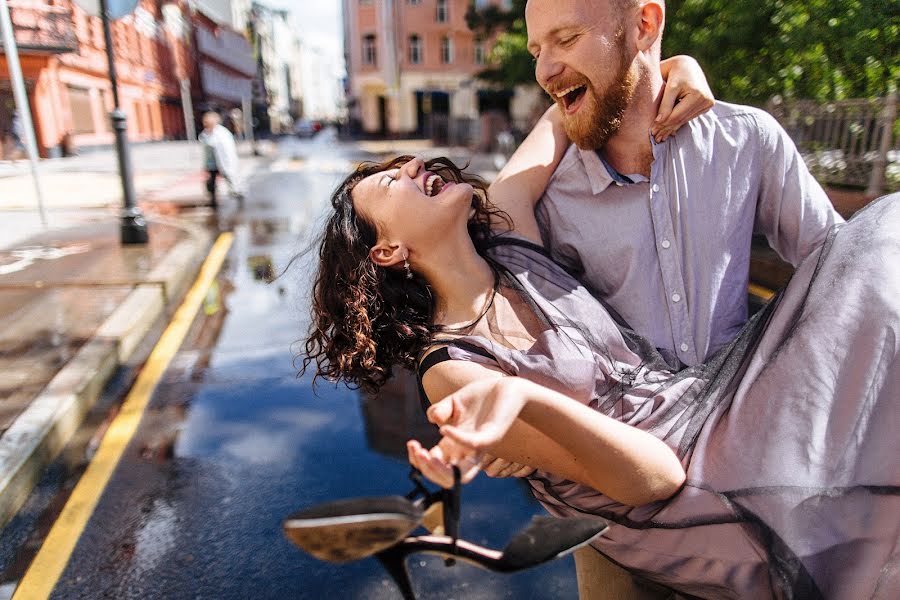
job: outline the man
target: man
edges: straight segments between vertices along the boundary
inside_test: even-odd
[[[759,110],[720,102],[669,137],[671,130],[658,131],[659,142],[651,136],[664,85],[660,69],[660,53],[665,11],[661,0],[529,0],[526,9],[529,50],[535,58],[536,79],[556,102],[543,120],[561,122],[569,139],[578,147],[569,147],[550,178],[543,196],[504,208],[513,217],[535,209],[542,238],[554,257],[580,276],[596,296],[606,301],[629,326],[652,342],[673,367],[700,363],[729,341],[746,322],[751,236],[761,232],[783,258],[796,266],[822,242],[829,227],[842,220],[805,166],[790,138],[771,116]],[[562,149],[541,122],[493,185],[542,184]]]
[[[218,113],[211,111],[205,113],[202,118],[204,129],[199,136],[199,140],[203,146],[204,152],[204,167],[208,175],[206,187],[212,207],[217,207],[216,185],[218,176],[222,175],[227,182],[231,192],[239,201],[243,199],[238,170],[238,159],[233,135],[221,123],[221,119]]]

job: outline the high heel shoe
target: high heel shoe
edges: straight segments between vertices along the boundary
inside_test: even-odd
[[[449,490],[428,491],[418,470],[413,469],[410,474],[415,489],[404,497],[398,496],[341,500],[305,509],[293,514],[283,522],[286,536],[301,549],[324,561],[342,563],[374,555],[398,585],[405,600],[416,600],[405,562],[410,554],[425,552],[443,555],[448,567],[458,558],[485,569],[498,572],[514,572],[530,568],[558,558],[588,543],[606,530],[607,524],[599,519],[534,517],[527,527],[513,536],[501,552],[458,539],[461,489],[459,470],[454,467],[454,487]],[[443,535],[409,535],[426,520],[426,512],[440,503],[443,507]]]

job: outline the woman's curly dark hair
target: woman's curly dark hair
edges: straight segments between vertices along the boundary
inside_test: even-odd
[[[319,244],[319,265],[314,284],[312,306],[313,320],[306,343],[301,374],[315,361],[316,380],[320,376],[333,381],[343,381],[352,387],[376,392],[390,377],[395,364],[414,369],[419,355],[428,345],[434,332],[434,303],[430,288],[421,276],[407,279],[404,271],[379,267],[370,260],[369,251],[377,242],[376,227],[355,211],[350,193],[361,180],[373,174],[399,167],[411,160],[413,156],[400,156],[382,163],[363,163],[338,186],[331,198],[333,212],[327,222]],[[472,200],[473,213],[468,222],[468,230],[478,253],[484,256],[492,231],[492,222],[510,224],[509,217],[488,202],[485,182],[477,176],[466,174],[446,157],[425,161],[426,169],[449,181],[470,183],[474,189]]]

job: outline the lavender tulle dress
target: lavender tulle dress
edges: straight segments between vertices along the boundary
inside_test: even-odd
[[[479,336],[467,336],[448,348],[451,358],[491,364],[567,394],[605,414],[658,436],[673,448],[686,468],[687,484],[670,500],[637,507],[624,506],[587,487],[541,471],[529,478],[535,496],[554,516],[596,515],[609,521],[612,528],[594,544],[608,558],[641,576],[687,594],[705,598],[830,598],[837,599],[900,598],[900,345],[900,196],[882,198],[831,231],[824,245],[799,267],[788,287],[747,325],[740,335],[703,365],[673,372],[654,349],[629,330],[537,247],[510,236],[490,251],[549,324],[529,351],[515,350]]]

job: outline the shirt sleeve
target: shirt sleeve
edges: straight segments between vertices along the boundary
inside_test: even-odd
[[[760,111],[757,115],[762,169],[756,218],[756,232],[765,235],[771,247],[785,260],[796,266],[823,242],[830,227],[843,221],[819,183],[813,178],[795,145],[781,125],[768,113]]]

